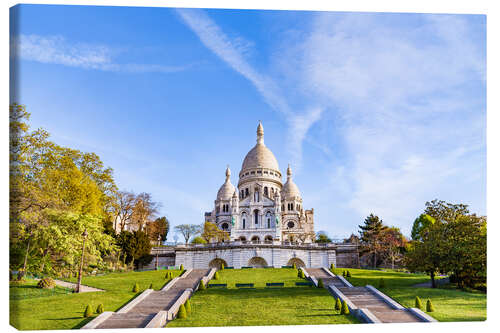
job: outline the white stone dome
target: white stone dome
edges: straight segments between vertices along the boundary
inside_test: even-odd
[[[285,199],[291,199],[297,197],[301,198],[301,194],[297,185],[293,182],[292,177],[292,172],[290,166],[288,166],[287,171],[287,180],[286,182],[283,186],[282,193],[283,193],[282,197]]]
[[[229,167],[227,167],[226,172],[226,179],[225,183],[221,186],[217,194],[217,200],[230,200],[235,193],[236,189],[235,188],[230,181],[230,175],[231,175]]]
[[[263,128],[260,122],[257,129],[257,144],[249,151],[244,160],[242,166],[241,173],[248,169],[261,168],[265,168],[274,170],[279,172],[279,166],[277,161],[274,155],[264,144],[263,136],[264,134]]]

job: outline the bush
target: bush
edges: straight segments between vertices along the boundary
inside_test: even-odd
[[[335,309],[336,311],[340,311],[342,306],[340,299],[341,298],[336,298],[335,303]]]
[[[318,279],[318,283],[317,287],[320,288],[324,288],[323,280],[320,278]]]
[[[151,283],[148,289],[155,289],[153,287],[153,283]]]
[[[349,315],[349,309],[346,302],[344,300],[342,303],[341,310],[340,314],[343,315]]]
[[[171,279],[171,272],[167,271],[165,275],[165,279]]]
[[[198,290],[206,290],[206,287],[203,281],[204,280],[201,280],[199,285]]]
[[[385,282],[386,281],[382,278],[380,278],[379,283],[379,288],[384,288],[386,287]]]
[[[426,305],[426,311],[429,312],[434,312],[435,310],[433,305],[430,299],[428,299]]]
[[[86,306],[83,316],[86,318],[92,316],[93,314],[93,310],[90,304]]]
[[[342,273],[342,275],[345,279],[346,275],[347,275],[345,269]]]
[[[138,285],[137,281],[133,287],[132,292],[136,293],[139,292],[139,283]]]
[[[415,307],[421,310],[423,310],[423,305],[421,299],[417,296],[416,295],[415,302]]]
[[[346,277],[349,278],[351,278],[351,274],[350,271],[347,271]]]
[[[301,269],[299,269],[298,273],[298,277],[301,278],[305,278],[304,271]]]
[[[331,271],[334,272],[332,271],[336,268],[335,267],[334,263],[331,263],[330,268]]]
[[[293,269],[297,269],[297,267],[295,263],[293,263],[292,267]]]
[[[96,313],[99,314],[103,313],[104,312],[103,305],[104,304],[99,304],[96,310]]]
[[[221,270],[224,270],[225,268],[224,263],[221,263]]]
[[[54,280],[53,279],[49,277],[45,277],[45,278],[40,279],[36,286],[39,288],[48,289],[52,289],[54,288],[56,284]]]
[[[192,310],[190,301],[188,298],[185,303],[185,305],[186,311],[188,315],[191,314]]]
[[[219,280],[220,278],[218,271],[216,271],[213,278],[215,280]]]
[[[24,281],[25,271],[22,269],[20,269],[17,274],[16,279],[18,281]]]
[[[180,266],[180,271],[183,272],[184,271],[184,267],[182,263]]]
[[[179,319],[183,319],[187,318],[187,312],[184,304],[181,304],[181,305],[177,314],[177,318]]]

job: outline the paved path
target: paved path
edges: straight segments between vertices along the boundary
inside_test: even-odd
[[[421,321],[407,310],[397,310],[388,305],[383,299],[366,287],[348,287],[337,277],[333,277],[327,273],[322,269],[317,269],[310,268],[306,269],[309,274],[317,279],[322,278],[325,288],[332,284],[340,290],[358,309],[365,308],[371,311],[381,322],[386,323],[420,322]]]
[[[76,289],[77,284],[60,280],[54,280],[55,284],[59,286],[72,289]],[[101,289],[100,289],[84,285],[80,285],[80,292],[89,292],[106,291]],[[35,280],[41,280],[37,278],[36,278]]]
[[[154,291],[136,305],[126,313],[114,313],[107,319],[95,328],[144,328],[152,318],[160,311],[168,310],[182,293],[188,288],[195,288],[203,276],[207,275],[210,270],[204,269],[194,269],[186,277],[178,279],[171,288],[166,291]]]
[[[413,285],[413,287],[422,288],[432,288],[432,283],[430,280],[429,282],[421,283]],[[437,286],[443,285],[449,283],[449,278],[447,277],[448,278],[436,279],[435,281]]]

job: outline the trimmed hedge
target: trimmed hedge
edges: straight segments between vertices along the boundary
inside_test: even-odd
[[[55,281],[51,278],[50,277],[47,277],[40,279],[37,285],[38,288],[47,289],[53,289],[56,285]]]
[[[346,276],[347,278],[351,278],[351,274],[349,270],[348,269]]]
[[[342,304],[340,298],[336,298],[335,303],[335,309],[336,311],[340,311],[342,306]]]
[[[103,313],[104,312],[103,305],[104,304],[99,304],[96,310],[96,313],[99,314]]]
[[[344,302],[346,301],[342,302],[342,305],[340,314],[343,315],[349,315],[349,309],[346,302]]]
[[[182,263],[180,266],[180,270],[181,272],[184,271],[184,267]]]
[[[189,298],[188,298],[185,303],[185,305],[186,311],[188,315],[191,314],[192,310],[191,304]]]
[[[155,289],[153,287],[153,283],[151,283],[148,289]]]
[[[320,288],[324,288],[323,280],[320,278],[318,279],[318,283],[317,287]]]
[[[428,299],[426,305],[426,311],[429,312],[434,312],[435,310],[433,305],[430,299]]]
[[[213,277],[214,280],[219,280],[220,278],[219,273],[220,272],[216,271]]]
[[[206,290],[206,287],[203,281],[204,280],[201,280],[199,285],[198,290]]]
[[[86,306],[83,316],[86,318],[92,316],[93,314],[93,310],[90,304]]]
[[[139,292],[139,283],[138,285],[137,281],[133,287],[132,292],[136,293]]]
[[[331,262],[330,269],[332,272],[335,268],[335,265],[332,263]]]
[[[177,318],[179,319],[183,319],[187,318],[187,312],[184,304],[181,304],[180,308],[179,306],[179,310],[177,314]]]
[[[415,302],[415,307],[421,310],[423,310],[423,305],[421,299],[417,296],[416,295]]]
[[[222,263],[221,266],[221,270],[224,270],[225,268],[224,263]]]
[[[292,267],[293,269],[297,269],[297,267],[295,263],[293,263]]]

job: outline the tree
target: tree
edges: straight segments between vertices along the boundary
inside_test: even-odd
[[[121,191],[117,191],[114,195],[114,202],[113,206],[114,218],[114,228],[120,232],[124,231],[126,226],[130,221],[132,217],[134,204],[136,199],[135,194],[131,192]]]
[[[331,243],[332,241],[327,235],[325,231],[318,231],[316,235],[316,239],[315,242],[318,243]]]
[[[190,238],[196,235],[201,233],[201,227],[200,225],[190,224],[181,224],[183,225],[178,225],[174,227],[175,231],[179,233],[183,236],[185,240],[185,244],[188,244]]]
[[[142,231],[146,228],[146,224],[151,221],[158,212],[159,207],[159,203],[153,201],[151,194],[143,192],[137,195],[134,203],[132,215],[131,220],[132,224],[135,226],[136,230]]]
[[[391,268],[394,269],[395,263],[401,261],[403,257],[403,252],[406,246],[407,241],[398,228],[394,227],[389,227],[381,232],[380,236],[380,240],[382,245],[382,250],[381,255],[383,258],[391,263]]]
[[[359,231],[362,244],[361,248],[362,252],[369,253],[373,255],[373,267],[376,268],[377,264],[377,254],[381,249],[383,244],[381,241],[380,237],[383,231],[387,230],[387,226],[383,225],[383,221],[377,216],[370,214],[364,221],[365,224],[358,227],[362,230]]]
[[[412,229],[411,236],[413,240],[421,240],[422,238],[421,234],[422,235],[426,232],[430,225],[433,225],[436,221],[436,219],[431,216],[427,214],[422,214],[414,221]]]
[[[430,202],[426,202],[426,208],[424,213],[432,217],[438,222],[442,223],[451,222],[455,221],[458,216],[463,215],[468,215],[469,213],[468,206],[463,204],[453,204],[440,200],[435,199]]]
[[[138,266],[150,263],[153,257],[150,253],[151,249],[151,244],[149,238],[145,232],[141,231],[136,231],[132,232],[126,231],[122,231],[118,236],[117,240],[120,247],[121,247],[124,258],[123,261],[126,263],[131,263],[138,267]]]
[[[208,242],[205,239],[199,236],[192,238],[191,244],[205,244]]]
[[[156,242],[158,241],[158,236],[161,236],[161,241],[165,241],[167,238],[168,233],[170,226],[169,227],[169,222],[166,217],[160,217],[151,222],[146,225],[146,229],[148,236],[149,236],[151,241]]]
[[[210,222],[206,221],[203,226],[203,231],[201,235],[201,236],[207,243],[214,242],[219,242],[228,241],[229,239],[229,233],[225,231],[219,229],[215,223]]]

